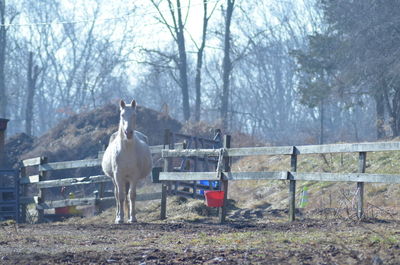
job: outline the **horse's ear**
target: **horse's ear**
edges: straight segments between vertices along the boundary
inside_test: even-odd
[[[124,101],[122,100],[120,100],[120,108],[123,109],[124,109],[126,105]]]
[[[134,100],[132,100],[131,105],[132,108],[135,108],[136,106],[136,101]]]

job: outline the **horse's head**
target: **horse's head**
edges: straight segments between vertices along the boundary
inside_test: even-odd
[[[126,105],[124,101],[122,99],[120,102],[120,129],[122,130],[123,134],[126,138],[126,139],[131,140],[133,137],[134,132],[136,125],[136,101],[134,100],[133,99],[130,105]]]

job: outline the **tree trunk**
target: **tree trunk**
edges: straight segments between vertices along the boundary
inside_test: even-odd
[[[319,107],[320,117],[320,136],[319,143],[320,145],[324,144],[325,139],[324,138],[324,111],[325,107],[324,104],[324,100],[322,99],[320,103],[320,109]]]
[[[32,135],[33,112],[34,102],[34,97],[36,85],[36,83],[39,72],[38,66],[34,66],[33,63],[33,52],[29,52],[28,66],[27,81],[27,100],[25,112],[25,130],[26,134],[31,135]]]
[[[198,50],[197,55],[196,75],[195,80],[196,99],[195,106],[195,121],[198,122],[200,121],[201,113],[201,77],[203,60],[203,56],[204,50],[206,43],[206,38],[208,21],[207,12],[207,0],[203,0],[203,9],[204,13],[203,18],[203,25],[202,40],[201,45]]]
[[[235,0],[227,0],[227,6],[225,24],[224,48],[223,71],[223,89],[221,97],[221,115],[222,127],[226,130],[228,127],[228,116],[229,100],[230,90],[229,92],[230,84],[230,78],[232,67],[232,63],[230,57],[230,29],[231,21],[233,10]]]
[[[400,136],[400,88],[396,90],[394,96],[392,100],[392,108],[390,120],[391,128],[393,133],[393,137],[395,137]]]
[[[377,92],[374,97],[376,104],[376,123],[377,135],[377,139],[381,139],[385,137],[384,124],[385,120],[384,113],[384,97],[382,93]]]
[[[182,20],[182,16],[180,0],[177,0],[178,19],[177,40],[178,47],[179,53],[179,68],[182,97],[183,108],[184,120],[187,121],[190,119],[190,115],[189,94],[188,84],[187,71],[187,60],[185,44],[184,33],[184,26]]]
[[[0,0],[0,23],[1,21],[0,30],[0,119],[1,117],[5,118],[6,116],[7,104],[7,97],[5,79],[5,72],[4,67],[5,69],[6,51],[6,37],[5,16],[5,0]]]

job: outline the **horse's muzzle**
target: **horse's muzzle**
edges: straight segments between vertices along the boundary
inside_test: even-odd
[[[133,131],[131,130],[129,131],[125,131],[125,136],[126,134],[127,139],[132,139],[133,137]]]

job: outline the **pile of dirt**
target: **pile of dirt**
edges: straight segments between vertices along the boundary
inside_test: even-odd
[[[119,109],[117,105],[109,104],[91,111],[74,115],[62,121],[52,129],[39,138],[33,139],[25,134],[17,135],[8,139],[6,143],[6,147],[9,164],[15,167],[19,160],[41,156],[47,156],[49,161],[62,161],[75,160],[89,158],[95,158],[104,145],[108,143],[111,134],[117,131],[119,120]],[[137,130],[148,136],[150,145],[162,144],[165,129],[169,129],[172,131],[179,131],[182,126],[178,121],[168,116],[150,109],[138,106],[137,125]]]
[[[19,163],[19,157],[23,154],[29,150],[31,150],[33,147],[34,142],[34,138],[24,133],[19,133],[7,139],[7,141],[5,147],[7,151],[6,162],[6,167],[14,167],[14,168],[18,167]]]

